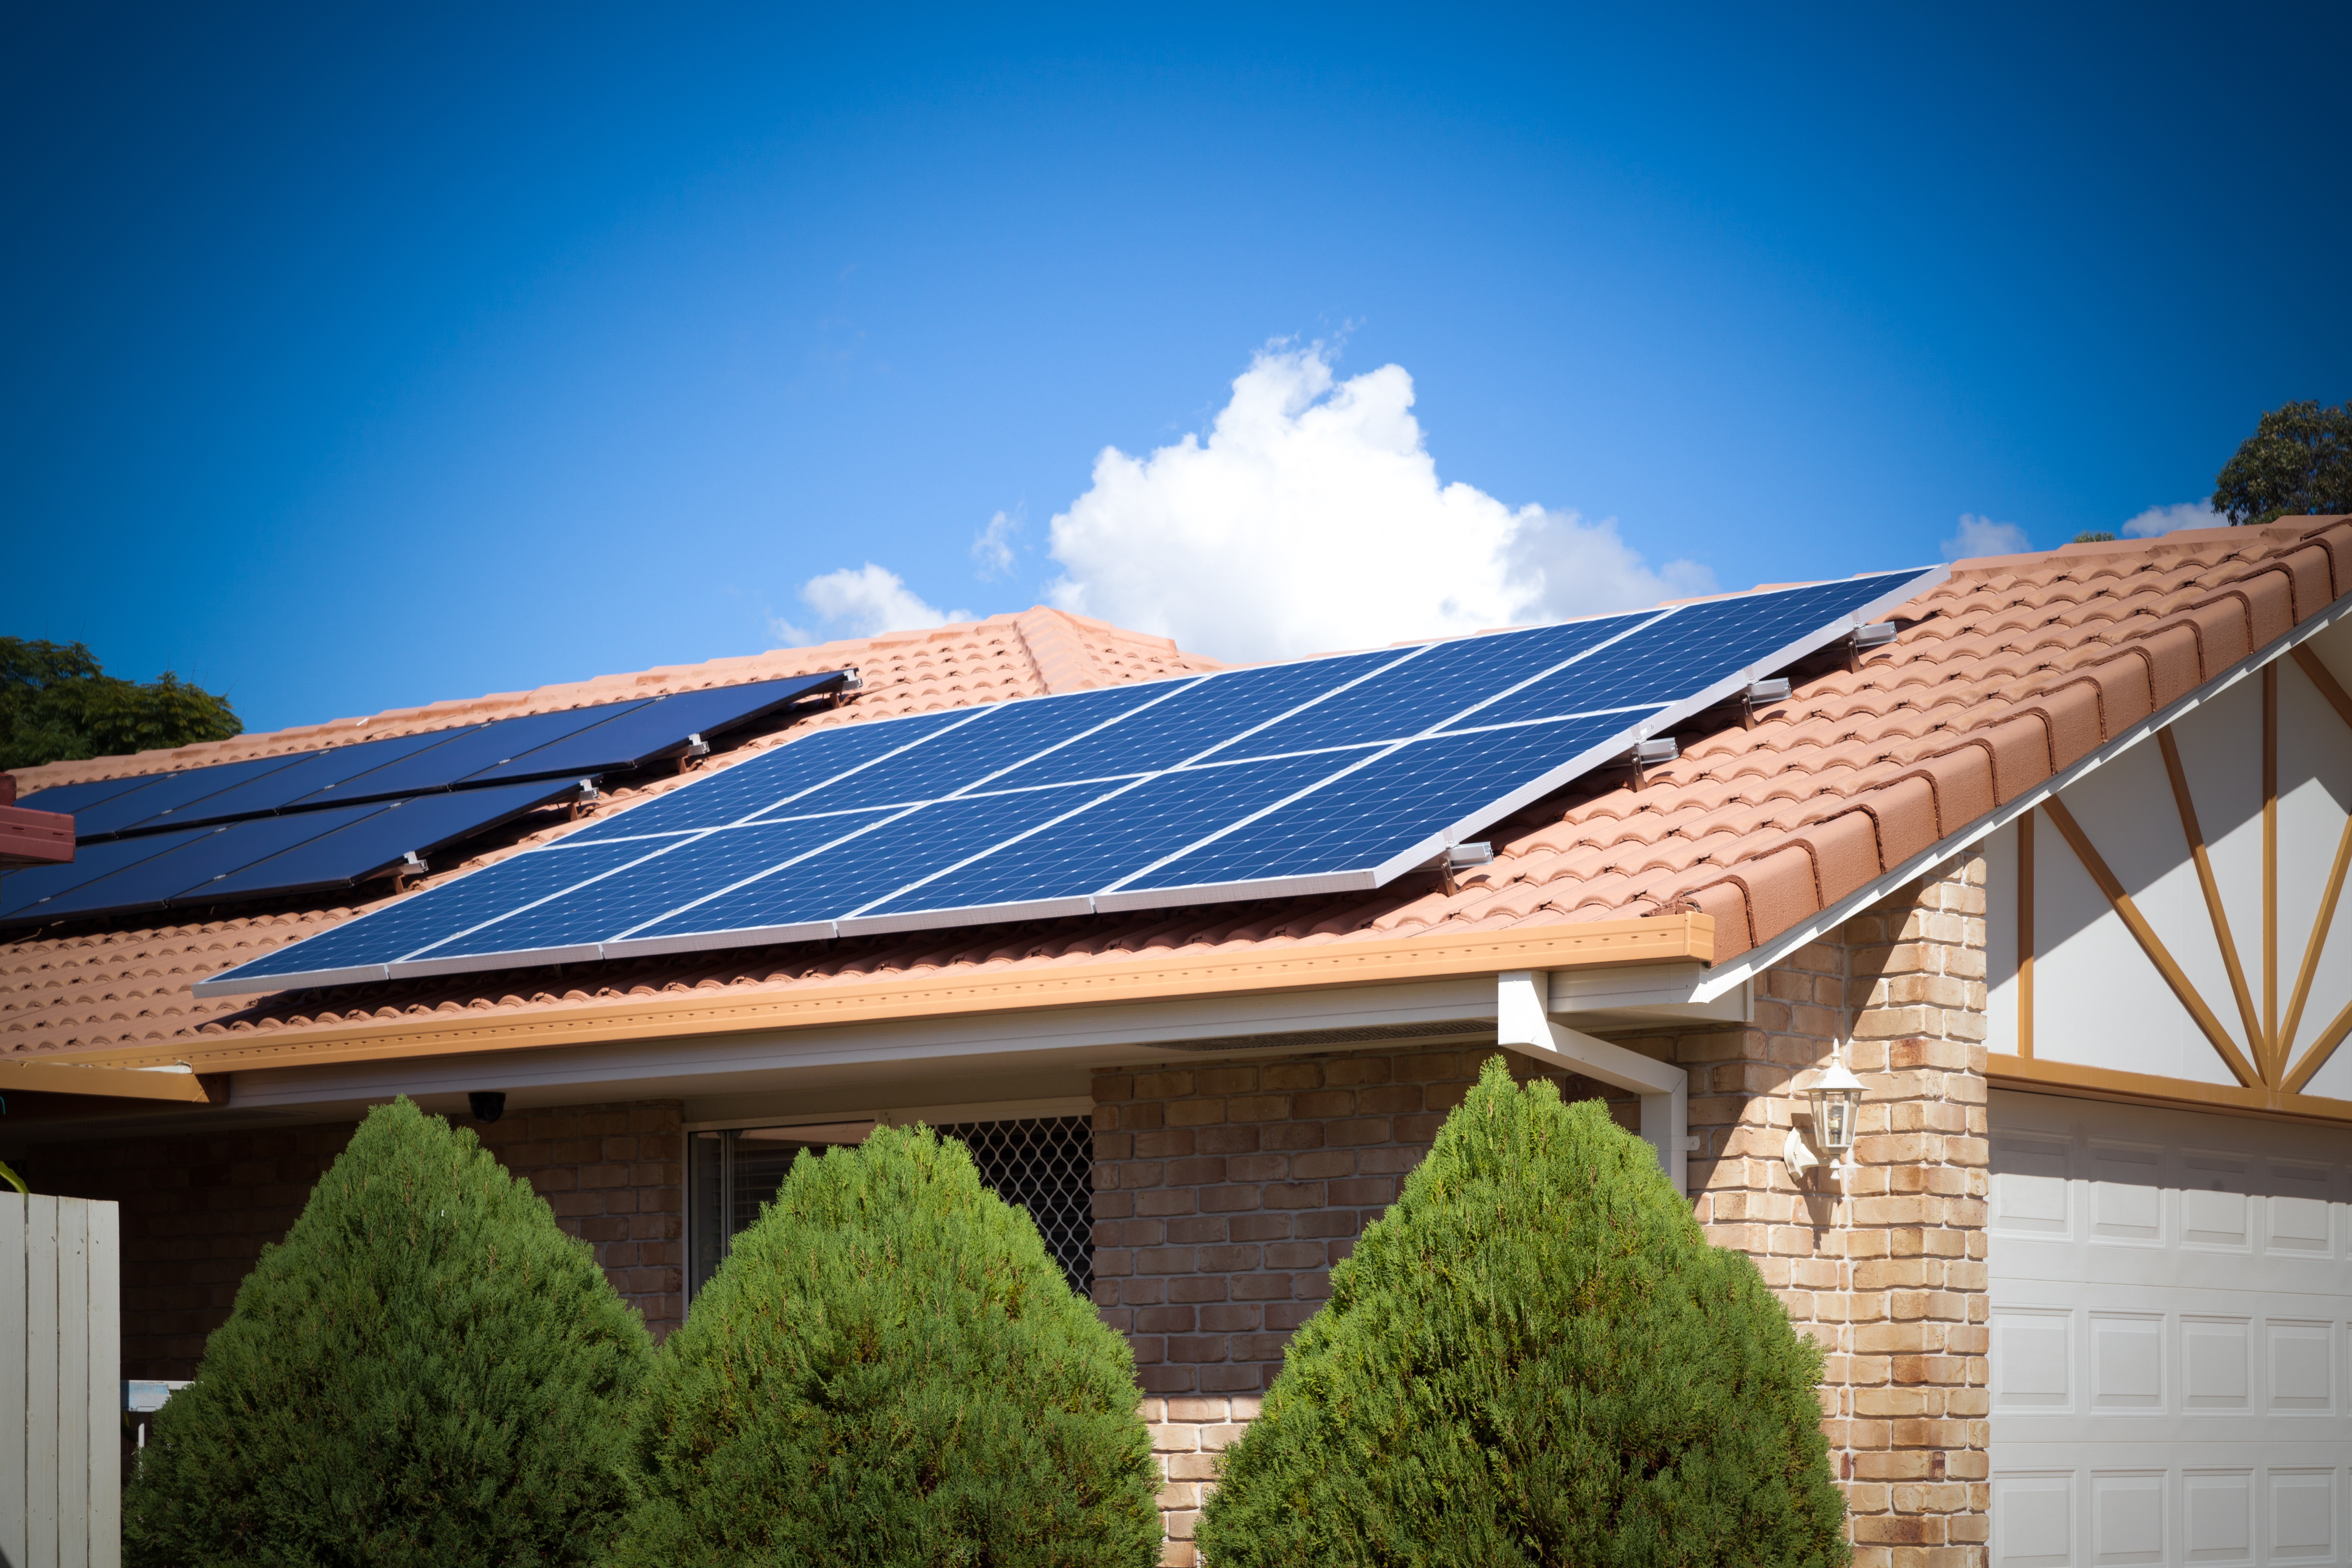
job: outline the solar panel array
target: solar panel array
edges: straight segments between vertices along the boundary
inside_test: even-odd
[[[830,672],[499,720],[310,752],[289,753],[161,774],[61,786],[23,797],[20,806],[74,815],[79,843],[194,826],[547,778],[596,776],[641,767],[687,750],[691,735],[714,736],[750,723],[804,697],[843,684],[845,672]]]
[[[1370,889],[1433,858],[1477,830],[1912,597],[1945,575],[1940,568],[1863,577],[1547,626],[821,730],[523,854],[379,910],[198,984],[209,995],[1281,895]]]
[[[839,671],[563,710],[167,773],[64,786],[25,796],[26,805],[75,815],[78,847],[73,863],[0,872],[0,928],[353,887],[535,809],[577,797],[587,782],[684,752],[696,736],[723,735],[847,679]]]

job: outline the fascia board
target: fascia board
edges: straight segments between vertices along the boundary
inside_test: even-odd
[[[903,1087],[905,1068],[936,1065],[1046,1065],[1057,1059],[1130,1064],[1173,1043],[1349,1028],[1460,1024],[1463,1035],[1491,1034],[1496,1009],[1493,973],[1424,982],[1255,995],[1198,995],[1055,1012],[912,1019],[889,1023],[427,1058],[405,1056],[237,1072],[233,1102],[241,1109],[339,1103],[484,1088],[613,1086],[616,1092],[652,1079],[674,1085],[755,1075],[775,1078],[842,1068],[887,1068]],[[1333,1047],[1274,1044],[1251,1049],[1251,1055]],[[1186,1050],[1184,1059],[1214,1060],[1218,1053]]]

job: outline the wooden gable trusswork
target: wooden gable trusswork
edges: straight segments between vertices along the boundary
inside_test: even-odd
[[[1994,1076],[2026,1086],[2352,1121],[2352,931],[2336,931],[2352,846],[2352,619],[2290,649],[2053,795],[1988,839],[1990,1026]]]

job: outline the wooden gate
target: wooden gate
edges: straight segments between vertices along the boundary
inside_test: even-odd
[[[38,1195],[25,1199],[0,1188],[0,1564],[7,1568],[119,1568],[121,1561],[121,1370],[119,1215],[115,1203]]]

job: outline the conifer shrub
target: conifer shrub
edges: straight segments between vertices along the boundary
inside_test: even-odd
[[[626,1568],[701,1564],[986,1564],[990,1568],[1144,1568],[1159,1560],[1158,1478],[1127,1345],[1068,1285],[1026,1215],[984,1189],[963,1144],[922,1128],[882,1129],[859,1146],[802,1154],[758,1222],[734,1238],[731,1254],[660,1352],[642,1409],[635,1470],[640,1498],[614,1561]]]
[[[210,1336],[194,1380],[159,1411],[125,1498],[124,1537],[133,1568],[212,1568],[225,1564],[539,1567],[598,1562],[626,1505],[623,1464],[632,1403],[653,1358],[646,1326],[606,1280],[585,1245],[560,1231],[548,1205],[462,1131],[402,1100],[373,1110],[318,1185],[283,1242],[266,1248],[238,1292],[230,1320]]]
[[[1815,1392],[1822,1364],[1743,1253],[1712,1247],[1644,1142],[1615,1127],[1600,1104],[1566,1105],[1549,1082],[1517,1089],[1498,1056],[1446,1124],[1395,1204],[1332,1273],[1329,1301],[1295,1337],[1260,1417],[1223,1456],[1219,1483],[1198,1525],[1198,1545],[1209,1568],[1335,1564],[1458,1568],[1570,1564],[1633,1568],[1740,1563],[1836,1568],[1848,1561],[1842,1498],[1831,1477]]]

